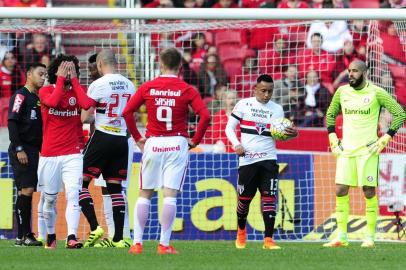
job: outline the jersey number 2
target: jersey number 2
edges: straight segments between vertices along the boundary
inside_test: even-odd
[[[114,109],[118,107],[121,101],[120,96],[119,94],[113,94],[109,97],[115,100],[114,101],[108,105],[108,117],[117,117],[118,115],[118,114],[113,112]],[[131,97],[131,95],[129,94],[123,94],[121,95],[122,99],[126,99],[125,102],[127,103]]]
[[[173,130],[172,129],[172,108],[167,106],[161,106],[157,107],[157,120],[166,123],[166,129],[169,131]]]

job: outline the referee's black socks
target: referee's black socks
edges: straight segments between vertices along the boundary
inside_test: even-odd
[[[18,239],[22,239],[26,234],[31,233],[31,223],[32,201],[32,196],[28,196],[21,194],[17,196],[16,207],[16,215],[18,226]]]

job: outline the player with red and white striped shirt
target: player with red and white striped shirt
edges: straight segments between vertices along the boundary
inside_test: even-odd
[[[80,216],[79,199],[79,191],[81,187],[83,160],[80,150],[80,141],[78,135],[80,127],[80,108],[86,109],[93,105],[94,101],[87,97],[77,78],[79,71],[78,59],[74,56],[59,55],[49,66],[48,73],[50,85],[41,88],[39,94],[41,105],[41,113],[43,121],[43,141],[41,155],[38,168],[38,190],[43,192],[44,200],[43,213],[47,229],[47,237],[46,248],[56,249],[56,239],[55,230],[57,193],[61,190],[63,182],[67,201],[65,216],[68,229],[68,236],[66,242],[66,248],[81,248],[83,244],[77,241],[76,236]]]
[[[155,79],[145,83],[140,87],[127,105],[123,113],[127,126],[139,147],[143,151],[141,172],[139,197],[134,208],[134,242],[128,253],[137,254],[142,253],[142,237],[144,229],[150,210],[151,198],[156,188],[163,188],[164,200],[161,221],[161,236],[157,251],[158,254],[176,254],[177,252],[169,243],[173,224],[176,214],[176,200],[177,192],[181,190],[185,178],[188,161],[188,149],[194,147],[199,144],[210,122],[210,114],[198,91],[177,77],[182,59],[180,52],[175,48],[168,48],[160,52],[160,61],[161,75]],[[134,114],[138,109],[145,102],[148,118],[148,123],[146,129],[146,139],[142,137],[137,128],[135,122]],[[200,118],[194,138],[189,139],[188,132],[187,118],[189,110],[189,105]]]

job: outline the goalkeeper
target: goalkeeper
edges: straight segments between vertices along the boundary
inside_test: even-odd
[[[337,158],[336,177],[336,218],[339,235],[329,243],[324,244],[325,247],[335,247],[348,246],[347,227],[349,212],[349,188],[358,186],[362,187],[366,203],[366,212],[367,228],[365,238],[361,246],[368,248],[374,247],[374,240],[378,211],[378,200],[376,194],[376,187],[378,183],[378,168],[379,154],[385,147],[403,124],[406,117],[405,111],[386,91],[367,80],[367,66],[363,61],[355,60],[348,67],[349,84],[338,88],[327,111],[327,125],[331,150]],[[386,108],[393,115],[393,120],[387,133],[378,138],[377,134],[379,117],[382,107]],[[343,116],[343,137],[341,142],[337,137],[335,130],[335,119],[341,108]]]

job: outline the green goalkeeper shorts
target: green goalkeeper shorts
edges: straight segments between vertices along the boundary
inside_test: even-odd
[[[378,173],[379,155],[360,155],[362,156],[348,157],[340,156],[337,158],[336,175],[336,184],[340,184],[350,186],[371,186],[376,187],[378,183]]]

